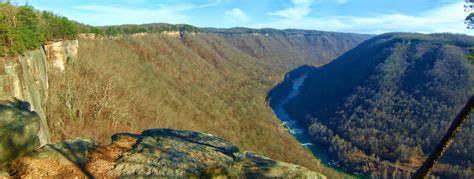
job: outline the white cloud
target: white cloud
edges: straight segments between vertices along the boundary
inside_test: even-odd
[[[291,0],[291,6],[285,9],[274,12],[270,12],[266,14],[273,16],[278,16],[287,18],[292,19],[300,19],[308,15],[311,11],[312,10],[311,7],[314,1],[315,0]]]
[[[342,16],[318,18],[310,17],[306,17],[298,20],[290,19],[283,19],[271,21],[267,23],[253,25],[253,27],[295,28],[324,30],[363,33],[371,33],[376,34],[388,32],[398,32],[402,31],[407,32],[421,32],[425,33],[442,32],[464,33],[469,34],[474,34],[473,30],[466,30],[464,19],[467,14],[463,10],[462,2],[450,3],[433,9],[416,16],[393,12],[386,14],[376,14],[372,16]]]
[[[185,23],[189,21],[189,17],[181,14],[182,9],[174,9],[160,8],[155,10],[151,9],[139,8],[124,8],[112,6],[94,5],[83,5],[79,6],[76,6],[75,9],[94,12],[86,15],[90,17],[80,17],[83,19],[87,19],[86,22],[95,25],[106,25],[129,24],[135,24],[155,22]]]
[[[185,14],[185,11],[210,7],[218,5],[223,0],[217,0],[213,2],[202,4],[193,4],[189,3],[179,4],[160,4],[149,7],[125,7],[106,5],[82,5],[73,7],[74,9],[93,12],[94,13],[84,13],[87,15],[82,15],[74,19],[85,19],[84,22],[93,25],[106,25],[129,24],[154,23],[155,22],[180,23],[190,23],[193,17]]]
[[[250,18],[245,12],[238,8],[234,8],[225,12],[225,15],[236,19],[242,22],[246,22],[250,21]]]
[[[335,1],[339,4],[344,4],[348,3],[348,0],[337,0]]]

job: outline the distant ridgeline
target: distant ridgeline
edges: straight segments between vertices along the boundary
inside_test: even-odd
[[[151,23],[153,24],[133,25],[124,25],[104,26],[98,27],[103,35],[113,36],[121,34],[127,34],[148,33],[159,33],[169,31],[176,31],[197,32],[204,32],[204,29],[196,27],[191,25],[183,24],[178,24],[156,23]]]
[[[270,62],[273,66],[269,71],[282,70],[281,74],[297,66],[304,64],[318,66],[325,64],[331,59],[354,47],[357,44],[374,36],[372,35],[321,31],[315,30],[309,30],[287,29],[283,30],[267,28],[259,29],[254,29],[241,27],[231,28],[205,28],[184,24],[151,23],[153,24],[129,25],[103,26],[98,27],[100,31],[100,38],[104,37],[114,39],[127,36],[138,37],[148,35],[152,36],[157,34],[181,38],[188,36],[212,37],[216,37],[224,41],[230,45],[261,61]],[[98,38],[93,34],[81,34],[81,37],[92,39]],[[187,42],[181,41],[187,44]]]
[[[15,6],[8,3],[0,3],[0,56],[14,56],[22,53],[28,50],[37,49],[46,41],[53,41],[71,39],[75,39],[79,33],[101,33],[100,29],[92,26],[86,25],[73,21],[69,20],[65,17],[59,16],[47,11],[39,11],[28,5],[20,6]]]
[[[35,10],[31,5],[16,6],[9,3],[2,3],[0,0],[0,46],[0,56],[14,55],[23,53],[27,50],[35,49],[39,47],[46,41],[53,41],[75,39],[81,34],[92,34],[106,36],[111,36],[131,34],[146,33],[178,32],[195,33],[209,33],[223,35],[239,35],[243,34],[264,35],[286,35],[303,36],[309,40],[315,35],[325,36],[330,35],[335,37],[345,33],[328,32],[309,30],[297,30],[295,29],[281,30],[267,28],[259,29],[241,28],[243,27],[226,29],[222,28],[202,28],[184,24],[178,24],[156,23],[136,25],[130,25],[98,26],[98,27],[87,25],[70,20],[68,18],[54,14],[53,12]],[[353,34],[347,34],[358,38],[347,40],[348,41],[366,39],[373,35]]]
[[[158,33],[174,31],[180,31],[194,33],[208,33],[224,35],[237,35],[244,34],[267,35],[274,34],[281,35],[313,35],[317,34],[324,35],[330,34],[331,32],[312,30],[305,30],[293,29],[281,30],[269,28],[255,29],[242,27],[228,28],[203,28],[190,25],[186,24],[179,24],[157,23],[151,23],[149,24],[143,24],[139,25],[131,24],[121,25],[103,26],[99,26],[97,32],[104,35],[112,36],[122,34],[152,33]],[[366,38],[372,37],[372,35],[356,34],[352,34]],[[338,34],[345,34],[339,32],[333,32],[331,33]]]

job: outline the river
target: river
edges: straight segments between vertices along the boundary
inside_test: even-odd
[[[311,142],[310,137],[305,130],[305,127],[300,124],[297,120],[291,118],[287,111],[282,106],[291,99],[298,95],[300,92],[300,88],[307,77],[307,74],[292,81],[292,90],[287,97],[278,104],[274,105],[273,111],[276,116],[282,121],[282,125],[284,125],[288,130],[300,143],[302,145],[309,149],[313,154],[317,158],[327,167],[331,168],[337,171],[351,176],[357,177],[357,176],[349,172],[344,171],[342,168],[338,168],[337,166],[330,158],[322,148]]]

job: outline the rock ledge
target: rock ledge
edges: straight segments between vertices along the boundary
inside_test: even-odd
[[[228,141],[212,135],[189,131],[166,129],[149,129],[140,134],[122,133],[113,135],[111,144],[103,146],[96,146],[92,140],[82,139],[67,140],[44,146],[27,155],[16,160],[10,165],[10,173],[16,176],[42,176],[65,177],[79,176],[98,177],[143,176],[168,177],[268,177],[303,178],[326,178],[321,174],[317,173],[303,167],[270,159],[251,152],[242,152],[235,146]]]

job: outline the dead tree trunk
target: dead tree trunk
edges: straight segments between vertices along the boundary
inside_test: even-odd
[[[445,135],[441,141],[425,162],[423,164],[415,173],[412,177],[414,179],[421,179],[426,177],[432,170],[442,157],[448,148],[455,138],[455,136],[459,133],[463,126],[469,118],[469,116],[474,107],[474,96],[471,97],[459,114],[458,114]]]

